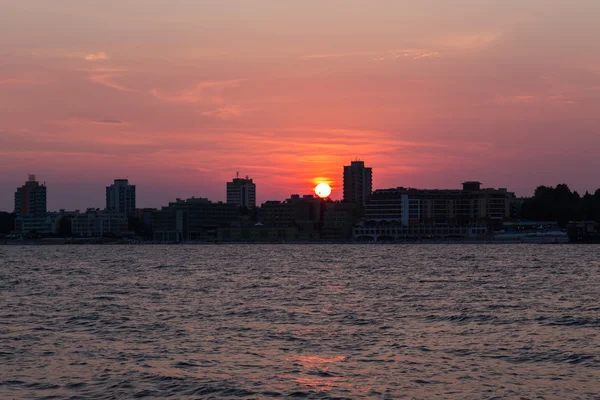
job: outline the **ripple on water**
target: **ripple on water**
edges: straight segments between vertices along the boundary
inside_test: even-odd
[[[234,245],[220,246],[0,246],[2,306],[0,312],[0,398],[199,398],[232,399],[265,398],[334,399],[446,398],[451,399],[508,398],[598,398],[600,369],[600,279],[599,246],[475,245]]]

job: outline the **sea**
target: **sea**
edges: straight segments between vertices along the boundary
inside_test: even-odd
[[[481,244],[237,245],[160,245],[0,246],[0,399],[128,399],[133,398],[222,399],[600,399],[600,245]]]

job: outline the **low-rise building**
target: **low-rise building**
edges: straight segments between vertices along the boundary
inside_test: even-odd
[[[219,202],[214,203],[205,198],[192,198],[185,200],[178,199],[155,213],[153,227],[155,240],[160,241],[178,242],[183,241],[217,241],[217,229],[240,225],[240,216],[236,205]]]
[[[69,218],[71,225],[71,233],[73,237],[121,237],[129,234],[128,227],[128,218],[124,213],[120,213],[113,211],[94,209],[89,209],[84,213],[73,213],[64,217]]]
[[[397,239],[411,237],[450,237],[454,236],[467,237],[480,236],[503,228],[503,223],[511,219],[511,206],[515,195],[505,189],[484,189],[479,182],[470,181],[463,183],[463,190],[425,190],[399,187],[391,189],[376,190],[371,196],[365,207],[365,216],[361,224],[354,229],[353,238],[384,238]]]
[[[217,232],[217,239],[221,242],[250,242],[273,243],[278,243],[298,240],[298,230],[294,227],[282,228],[270,227],[257,223],[257,225],[246,227],[219,228]]]
[[[325,206],[323,216],[323,225],[321,231],[321,240],[338,241],[344,241],[352,238],[353,230],[353,226],[359,222],[359,217],[360,205],[355,203],[329,201],[325,203]]]
[[[266,227],[283,229],[294,228],[288,232],[295,232],[295,237],[287,237],[287,240],[311,241],[320,239],[321,230],[323,225],[323,221],[325,205],[325,201],[311,195],[306,195],[302,196],[295,194],[283,202],[275,201],[270,201],[263,204],[261,208],[261,212],[262,222]]]

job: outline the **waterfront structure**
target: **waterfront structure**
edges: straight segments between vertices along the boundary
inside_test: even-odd
[[[80,215],[80,210],[68,211],[62,209],[57,212],[51,212],[47,213],[46,224],[50,232],[54,235],[59,235],[72,236],[71,223],[71,219],[75,216]],[[67,224],[68,228],[66,232],[61,229],[61,225],[65,225],[63,224]]]
[[[64,217],[70,219],[71,229],[71,233],[73,237],[120,237],[128,235],[128,218],[125,214],[110,210],[88,209],[84,214],[77,211],[73,213],[64,213]]]
[[[27,182],[16,190],[14,200],[14,209],[16,217],[23,216],[31,216],[35,217],[40,216],[45,216],[47,209],[47,189],[45,185],[39,183],[36,179],[35,175],[29,175]]]
[[[124,214],[128,217],[134,216],[136,208],[136,186],[129,184],[128,179],[116,179],[112,185],[106,187],[106,210]]]
[[[343,241],[351,239],[353,226],[359,222],[359,207],[356,203],[336,202],[330,201],[324,203],[323,223],[321,233],[321,239],[329,241]]]
[[[264,225],[276,228],[288,228],[294,226],[295,219],[294,216],[294,209],[292,203],[286,200],[287,201],[268,201],[261,206],[260,213],[260,219]]]
[[[436,225],[424,225],[406,226],[395,224],[362,222],[353,228],[353,239],[356,241],[390,241],[441,238],[474,238],[487,235],[489,231],[486,226],[458,226],[446,225],[442,226]]]
[[[365,207],[365,215],[359,226],[354,228],[353,238],[385,238],[389,240],[411,237],[471,237],[485,235],[492,231],[501,229],[504,222],[510,220],[514,194],[504,189],[482,189],[480,182],[471,181],[463,183],[463,190],[425,190],[399,187],[391,189],[376,190],[371,196]]]
[[[357,204],[364,206],[372,192],[372,168],[366,167],[364,161],[352,161],[350,166],[344,166],[343,181],[343,201]]]
[[[185,241],[217,241],[217,229],[240,225],[240,218],[236,204],[214,203],[205,198],[192,198],[185,200],[178,199],[167,206],[156,212],[154,219],[154,238],[158,241],[180,242]]]
[[[595,221],[570,221],[568,224],[567,229],[569,241],[573,243],[600,243],[600,223],[596,223]]]
[[[143,208],[141,209],[136,209],[135,212],[135,217],[139,219],[143,224],[151,228],[153,225],[155,215],[158,210],[155,208]]]
[[[308,241],[315,240],[319,240],[323,222],[323,215],[325,202],[323,199],[310,195],[305,195],[301,197],[298,195],[292,195],[290,199],[288,200],[292,205],[294,213],[294,223],[298,230],[298,240]]]
[[[229,204],[234,204],[239,207],[254,208],[256,207],[256,184],[247,176],[244,178],[239,178],[239,176],[226,184],[226,202]]]
[[[320,234],[322,227],[325,204],[325,200],[319,198],[312,195],[306,195],[302,196],[295,194],[283,202],[275,201],[270,201],[263,204],[261,208],[262,221],[265,226],[282,229],[289,228],[295,228],[297,232],[294,237],[287,237],[287,240],[295,240],[308,241],[320,239]]]
[[[221,242],[266,242],[279,243],[291,240],[295,240],[298,236],[298,230],[294,227],[283,228],[269,227],[257,222],[254,226],[242,227],[218,228],[217,233],[217,240]]]
[[[46,219],[47,207],[47,189],[45,184],[40,184],[36,179],[35,175],[29,175],[27,182],[16,190],[14,197],[15,227],[15,232],[19,234],[38,233],[47,233]]]

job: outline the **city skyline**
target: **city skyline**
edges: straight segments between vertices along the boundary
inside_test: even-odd
[[[544,0],[491,2],[429,0],[417,3],[402,0],[369,2],[350,0],[287,2],[268,0],[219,2],[183,0],[174,5],[156,0],[107,1],[98,3],[69,0],[59,2],[25,1],[0,3],[0,139],[0,210],[12,211],[14,190],[30,172],[49,184],[48,208],[103,207],[104,187],[118,177],[136,183],[140,207],[158,207],[177,197],[199,196],[226,201],[221,185],[238,172],[251,176],[260,187],[257,202],[285,198],[292,193],[311,193],[318,180],[332,184],[334,199],[342,199],[342,165],[358,157],[374,168],[373,187],[458,188],[463,180],[479,180],[489,187],[508,187],[520,196],[531,195],[537,186],[565,183],[582,194],[598,187],[600,106],[600,27],[596,22],[600,4],[594,0],[548,2]]]
[[[130,179],[118,178],[113,178],[110,182],[100,183],[100,188],[95,188],[94,195],[97,191],[100,197],[94,197],[90,203],[84,203],[78,198],[77,206],[67,206],[52,199],[53,187],[52,183],[48,184],[44,179],[40,179],[39,183],[49,188],[47,197],[48,211],[70,210],[107,209],[107,190],[120,181],[128,183]],[[223,183],[232,183],[228,181],[220,183],[222,192],[220,196],[210,197],[200,193],[193,193],[189,195],[179,195],[175,193],[165,193],[167,200],[163,203],[149,203],[143,200],[139,203],[139,197],[136,193],[144,193],[144,188],[136,184],[130,185],[134,188],[134,195],[137,200],[136,209],[153,208],[158,209],[178,199],[204,198],[214,202],[227,203],[228,187],[222,188]],[[282,201],[294,195],[312,195],[316,197],[320,197],[315,191],[317,183],[333,182],[330,180],[315,180],[316,184],[312,185],[306,192],[297,191],[288,193],[276,198],[265,198],[261,196],[260,183],[254,182],[255,190],[260,194],[256,194],[256,207],[269,201]],[[455,190],[464,186],[465,182],[473,182],[480,183],[482,187],[493,187],[484,182],[472,181],[467,178],[461,180],[452,186],[434,187],[407,186],[400,184],[393,184],[387,187],[378,187],[373,184],[372,191],[399,188],[425,190]],[[344,201],[343,178],[339,184],[332,186],[332,193],[326,198],[336,201]],[[0,204],[0,212],[13,212],[15,208],[15,187],[10,192],[10,203],[4,210]],[[537,187],[547,185],[538,185],[532,189],[530,195],[522,196],[511,189],[510,185],[496,186],[509,189],[519,197],[531,197]],[[35,174],[27,174],[27,180],[22,179],[20,183],[14,186],[18,189],[29,180],[37,178]],[[254,181],[247,176],[243,178],[234,177],[229,180],[237,180],[235,179]],[[65,193],[59,193],[57,198],[62,199]],[[66,197],[72,197],[77,193],[75,192]],[[377,177],[377,171],[374,171],[373,177]],[[594,193],[595,189],[590,189],[589,193]],[[582,196],[586,191],[578,192]],[[573,191],[578,191],[567,184]],[[348,166],[341,166],[343,170]],[[350,163],[356,163],[356,159]],[[0,192],[0,198],[4,197]]]

